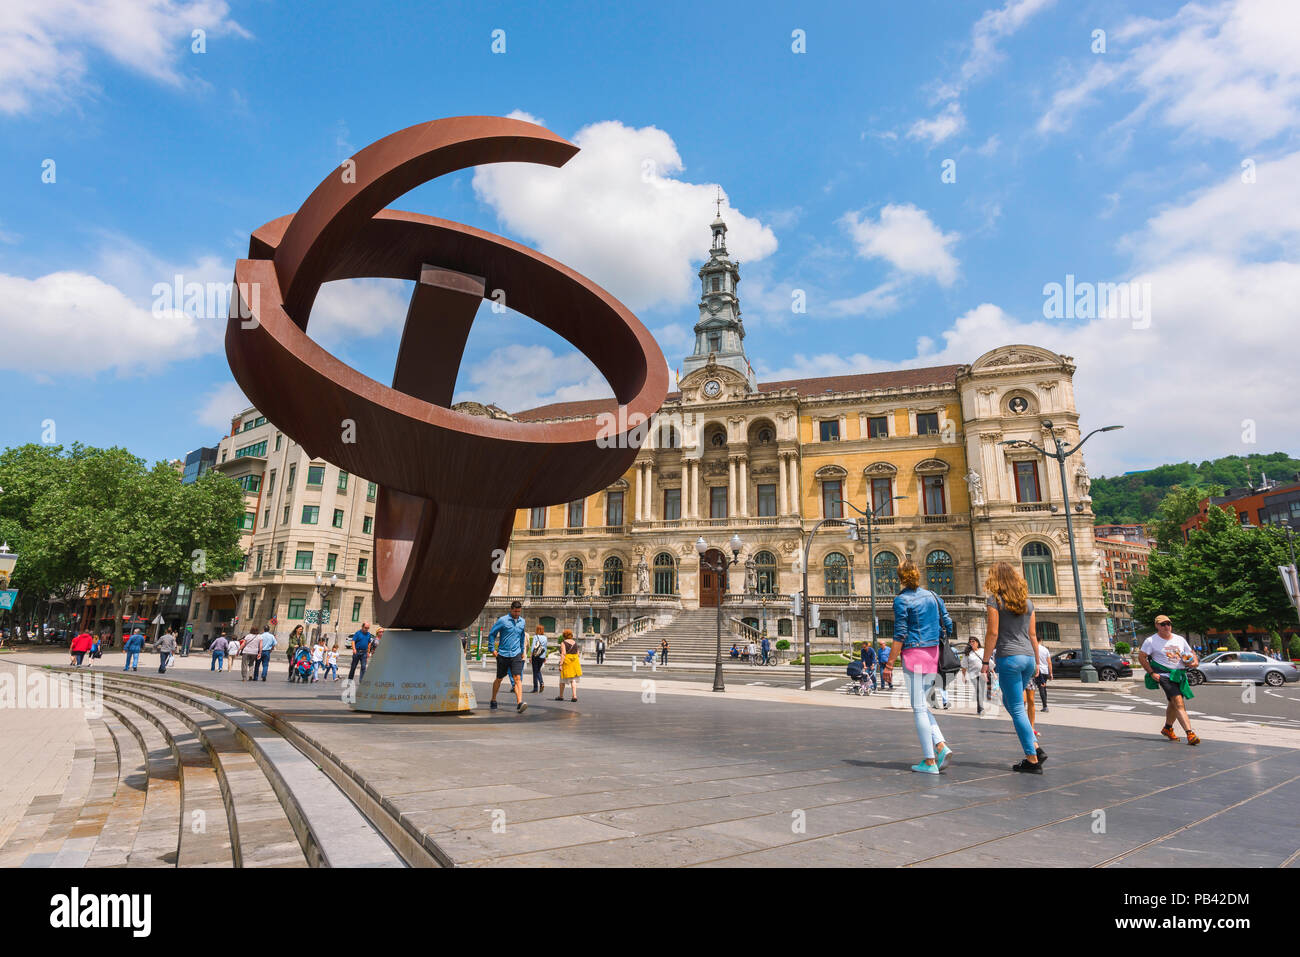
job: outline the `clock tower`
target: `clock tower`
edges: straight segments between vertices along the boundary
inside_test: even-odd
[[[711,364],[728,367],[745,379],[750,392],[756,391],[756,378],[743,349],[744,330],[737,292],[739,278],[739,263],[730,260],[726,245],[727,228],[720,214],[720,197],[717,216],[711,225],[712,239],[708,258],[698,273],[703,286],[699,309],[700,317],[694,328],[695,346],[693,353],[685,359],[682,378]]]

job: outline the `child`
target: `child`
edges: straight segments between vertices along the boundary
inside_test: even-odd
[[[339,681],[338,674],[337,662],[339,654],[339,647],[337,643],[328,651],[326,658],[326,669],[333,674],[333,681]]]

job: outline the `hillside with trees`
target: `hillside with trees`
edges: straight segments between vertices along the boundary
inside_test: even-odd
[[[1155,522],[1161,518],[1160,505],[1175,486],[1185,489],[1198,488],[1201,497],[1207,494],[1216,494],[1227,488],[1239,488],[1259,483],[1264,476],[1284,484],[1294,483],[1300,470],[1300,460],[1281,452],[1267,454],[1235,455],[1195,464],[1188,462],[1159,466],[1150,470],[1134,474],[1094,478],[1091,484],[1092,506],[1098,523],[1140,523]]]

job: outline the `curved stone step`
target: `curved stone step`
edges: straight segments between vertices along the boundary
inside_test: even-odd
[[[270,781],[233,732],[216,717],[183,697],[167,695],[163,690],[123,682],[115,691],[153,703],[174,715],[199,736],[211,758],[220,782],[233,844],[234,865],[240,867],[307,867],[308,863],[302,845]]]
[[[76,747],[68,779],[61,794],[42,795],[31,801],[23,818],[0,850],[0,867],[49,867],[73,829],[89,796],[94,775],[97,752],[94,747]]]
[[[108,700],[106,689],[104,709],[116,717],[136,739],[144,755],[148,779],[142,818],[127,858],[127,867],[171,867],[177,864],[182,810],[180,768],[179,762],[164,734],[144,716],[121,704]]]
[[[118,775],[110,809],[86,866],[91,868],[127,866],[130,852],[143,819],[148,783],[148,768],[146,756],[137,737],[111,712],[105,711],[101,723],[111,735],[117,755]]]
[[[96,745],[95,765],[88,795],[78,817],[54,858],[52,867],[85,867],[104,827],[111,809],[119,775],[117,749],[112,736],[101,718],[90,718],[88,724]]]
[[[160,731],[178,760],[180,801],[179,830],[176,866],[234,866],[233,846],[223,789],[211,756],[198,734],[179,718],[154,702],[118,691],[113,684],[105,682],[104,699],[137,711]]]

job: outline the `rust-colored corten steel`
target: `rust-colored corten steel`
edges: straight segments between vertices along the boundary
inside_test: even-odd
[[[297,212],[266,224],[252,235],[248,259],[236,262],[236,298],[226,335],[226,351],[235,378],[255,407],[308,451],[380,486],[375,514],[375,619],[396,628],[459,629],[474,621],[490,594],[517,509],[570,501],[602,490],[631,467],[650,417],[667,396],[667,365],[654,339],[632,313],[599,286],[561,264],[499,236],[446,220],[383,208],[409,190],[439,175],[485,163],[522,161],[562,167],[578,149],[535,124],[499,117],[453,117],[413,126],[372,143],[320,184]],[[608,380],[620,405],[618,422],[529,424],[466,416],[448,409],[469,330],[481,299],[501,289],[509,306],[557,332],[590,359]],[[306,334],[312,304],[322,283],[359,276],[415,280],[391,388],[361,374],[319,347]],[[514,386],[512,369],[502,367],[499,390],[504,399]]]

